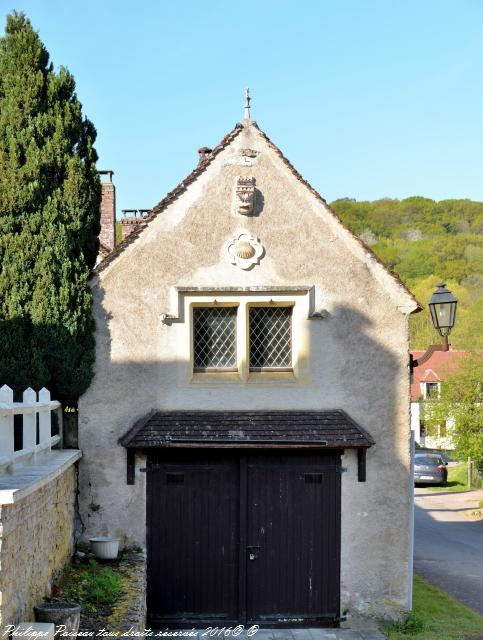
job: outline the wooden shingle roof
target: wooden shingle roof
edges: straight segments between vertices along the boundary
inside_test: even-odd
[[[348,448],[367,448],[375,444],[371,436],[342,410],[306,411],[261,410],[257,411],[153,411],[136,423],[120,440],[120,444],[128,448],[175,447],[229,447],[233,448],[248,447],[322,447],[343,449]]]

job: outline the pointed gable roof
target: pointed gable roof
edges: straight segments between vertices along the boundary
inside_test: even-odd
[[[424,375],[421,379],[421,381],[426,382],[435,382],[440,381],[439,377],[433,369],[425,369],[425,371]]]
[[[242,123],[237,123],[232,131],[227,134],[214,149],[201,160],[196,168],[158,203],[151,209],[146,217],[142,219],[137,229],[131,233],[120,243],[116,247],[112,252],[95,267],[94,271],[99,272],[103,270],[121,254],[125,248],[135,242],[146,226],[162,212],[186,190],[207,168],[219,154],[222,151],[235,139],[243,129]]]
[[[345,225],[339,217],[330,207],[326,201],[294,167],[281,151],[259,127],[255,121],[247,120],[242,123],[237,123],[232,131],[227,134],[214,149],[201,160],[196,168],[158,203],[150,211],[136,230],[127,236],[114,250],[95,267],[94,271],[97,273],[103,270],[117,258],[124,250],[128,246],[134,243],[148,225],[173,202],[181,196],[191,184],[195,182],[206,170],[220,153],[228,147],[243,130],[245,126],[253,126],[268,146],[280,159],[295,178],[308,189],[311,194],[317,199],[339,224],[365,252],[379,264],[383,269],[410,298],[415,306],[413,313],[421,311],[422,307],[397,274],[389,269],[370,248]]]

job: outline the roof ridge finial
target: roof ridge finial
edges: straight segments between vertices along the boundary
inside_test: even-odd
[[[246,120],[250,120],[251,119],[250,112],[250,103],[251,99],[249,91],[249,88],[246,88],[245,93],[244,119]]]

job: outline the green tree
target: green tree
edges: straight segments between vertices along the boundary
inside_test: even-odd
[[[356,235],[369,242],[373,250],[388,267],[399,275],[402,280],[413,292],[421,303],[426,305],[438,282],[445,281],[458,299],[457,324],[451,335],[451,343],[455,349],[480,349],[483,342],[483,317],[481,312],[483,303],[483,203],[464,199],[435,201],[417,196],[400,200],[386,198],[370,202],[360,202],[347,198],[334,201],[331,206],[334,210]],[[411,348],[424,349],[431,343],[441,342],[432,327],[427,309],[424,313],[414,315],[410,317],[411,339]]]
[[[91,311],[92,301],[88,281],[98,250],[100,184],[95,165],[97,155],[93,147],[96,133],[90,121],[83,117],[81,105],[76,96],[74,78],[64,67],[55,73],[47,51],[25,15],[14,12],[7,17],[5,36],[0,39],[0,384],[7,383],[17,392],[28,386],[38,388],[45,384],[62,403],[74,404],[91,382],[94,358],[94,325]]]
[[[449,418],[454,422],[451,432],[455,449],[455,456],[464,461],[469,456],[475,461],[481,470],[483,470],[483,356],[479,353],[474,353],[465,358],[459,370],[448,377],[441,385],[440,399],[425,403],[424,414],[425,423],[431,429]]]

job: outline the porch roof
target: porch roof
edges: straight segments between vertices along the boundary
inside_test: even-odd
[[[220,447],[233,448],[250,447],[254,448],[275,447],[299,448],[304,447],[345,448],[368,448],[375,443],[372,436],[341,410],[305,411],[290,411],[261,410],[257,411],[153,411],[139,420],[135,424],[118,442],[129,449],[140,449],[154,447]]]

